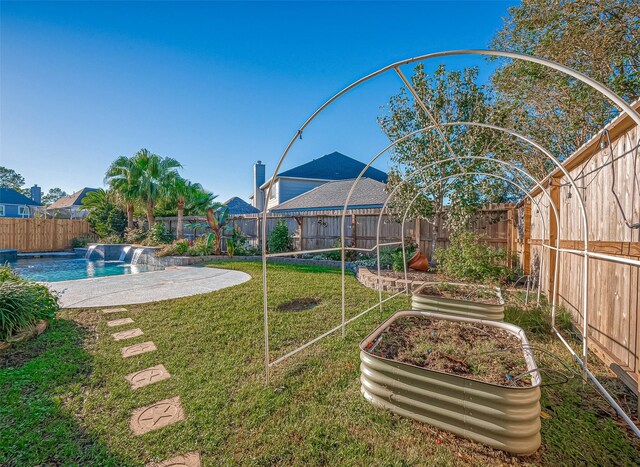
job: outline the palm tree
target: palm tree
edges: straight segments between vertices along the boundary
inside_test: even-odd
[[[172,182],[178,175],[177,170],[183,167],[177,160],[167,157],[161,157],[148,151],[147,149],[142,149],[134,155],[133,160],[135,167],[135,173],[138,178],[138,199],[145,205],[149,229],[151,229],[155,223],[154,208],[158,201],[167,195],[170,190]]]
[[[199,183],[194,183],[185,179],[178,175],[174,175],[169,182],[168,191],[168,201],[176,204],[177,210],[177,225],[176,238],[182,238],[183,226],[183,218],[185,210],[192,211],[203,211],[210,206],[215,196],[205,191]]]
[[[116,159],[109,167],[105,176],[105,182],[115,191],[126,206],[127,218],[127,225],[129,229],[133,229],[134,204],[139,198],[139,177],[136,170],[136,165],[133,158],[122,156]]]

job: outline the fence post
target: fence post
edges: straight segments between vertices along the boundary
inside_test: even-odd
[[[559,218],[561,216],[560,195],[560,187],[561,177],[555,177],[550,179],[550,187],[549,192],[551,199],[557,210]],[[549,249],[548,276],[548,293],[551,294],[554,288],[556,255],[559,254],[556,250]],[[549,244],[555,247],[557,239],[557,228],[559,219],[556,218],[551,207],[548,210]],[[549,301],[553,300],[553,297],[548,297]]]
[[[530,275],[530,266],[531,244],[531,203],[528,199],[524,205],[524,226],[523,249],[523,270],[525,275]]]

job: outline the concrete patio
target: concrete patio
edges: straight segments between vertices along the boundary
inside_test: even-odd
[[[252,278],[244,272],[202,267],[171,267],[164,270],[135,274],[68,281],[54,282],[46,284],[50,289],[60,293],[60,303],[63,308],[102,307],[146,303],[207,293],[240,284]]]

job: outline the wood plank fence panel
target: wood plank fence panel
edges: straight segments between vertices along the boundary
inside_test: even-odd
[[[23,219],[5,218],[0,220],[0,249],[16,249],[22,252],[39,252],[58,251],[70,248],[72,239],[82,236],[92,236],[89,225],[85,220],[27,218]]]

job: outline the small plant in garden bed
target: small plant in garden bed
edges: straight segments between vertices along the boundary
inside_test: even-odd
[[[444,282],[439,283],[426,284],[415,293],[423,295],[435,296],[453,299],[478,302],[490,304],[500,304],[501,301],[495,290],[487,287],[470,284],[455,284]]]
[[[481,281],[505,282],[515,276],[517,272],[509,266],[513,262],[513,258],[506,250],[489,246],[483,240],[483,236],[472,232],[461,232],[451,236],[449,248],[437,248],[433,254],[437,264],[438,271],[446,276],[457,279],[476,282]]]
[[[432,370],[444,372],[498,385],[524,387],[529,386],[531,382],[520,339],[508,331],[491,326],[453,321],[432,319],[424,317],[411,316],[399,318],[381,333],[377,340],[367,350],[370,354]]]
[[[86,247],[88,243],[92,242],[92,238],[91,237],[87,235],[83,235],[83,236],[76,237],[71,240],[71,244],[72,248],[82,248]]]
[[[279,219],[276,224],[276,225],[270,234],[267,241],[268,247],[270,253],[279,253],[291,251],[293,248],[293,240],[286,223],[283,219]]]

